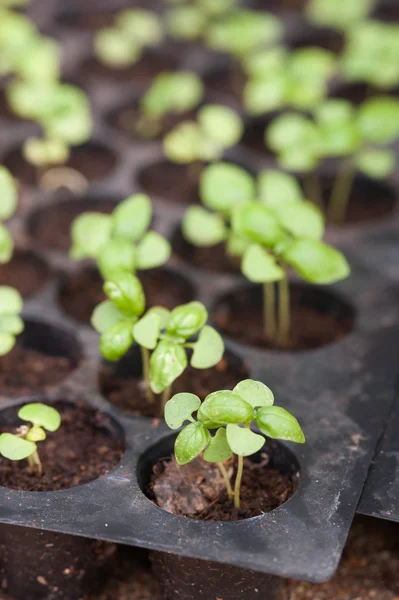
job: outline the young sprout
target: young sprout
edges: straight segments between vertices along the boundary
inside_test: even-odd
[[[327,28],[331,28],[346,32],[354,30],[363,23],[361,22],[366,20],[376,4],[375,0],[347,1],[349,0],[308,0],[306,11],[306,15],[310,22],[317,26]]]
[[[127,9],[122,11],[117,15],[114,26],[100,30],[95,36],[94,45],[95,54],[100,61],[109,66],[116,68],[123,68],[135,63],[142,57],[145,48],[159,45],[163,38],[163,27],[160,18],[155,12],[141,9]]]
[[[60,427],[61,421],[61,414],[54,408],[41,403],[31,403],[23,406],[19,411],[18,416],[21,420],[26,421],[30,425],[23,425],[17,429],[16,434],[6,433],[0,434],[0,455],[12,461],[18,461],[27,459],[29,466],[40,474],[43,470],[39,455],[37,448],[37,443],[46,439],[46,431],[55,432]]]
[[[144,379],[146,386],[148,402],[154,402],[153,393],[162,395],[161,401],[162,409],[169,398],[172,384],[182,374],[190,361],[186,353],[191,352],[190,364],[195,368],[206,369],[218,363],[223,356],[224,346],[221,336],[211,327],[206,325],[208,315],[204,306],[199,302],[192,302],[179,306],[170,312],[162,307],[153,307],[143,315],[145,307],[145,298],[141,284],[135,276],[126,273],[117,275],[111,280],[105,282],[104,287],[108,300],[98,305],[92,316],[92,325],[101,334],[100,343],[101,354],[109,361],[117,361],[125,355],[135,340],[141,346]],[[193,336],[198,336],[196,340],[192,341]]]
[[[178,125],[165,136],[163,143],[164,154],[173,162],[184,164],[215,161],[220,158],[227,149],[237,144],[243,134],[243,124],[238,114],[230,108],[222,105],[210,104],[199,109],[197,115],[197,121],[185,121]]]
[[[329,284],[348,277],[350,268],[343,255],[337,250],[321,241],[324,233],[324,222],[322,214],[318,208],[304,198],[299,185],[292,176],[273,170],[262,172],[256,182],[249,173],[237,166],[226,163],[217,163],[206,168],[203,172],[200,183],[200,194],[202,202],[206,208],[194,207],[189,208],[183,220],[183,234],[188,241],[198,246],[211,246],[225,241],[227,253],[241,257],[241,271],[249,281],[263,284],[264,302],[264,323],[266,339],[285,345],[289,339],[290,327],[290,299],[287,275],[287,269],[292,268],[305,280],[314,284]],[[278,283],[278,313],[276,317],[275,283]]]
[[[194,73],[189,71],[180,71],[182,72],[162,73],[155,77],[150,87],[140,100],[139,110],[140,116],[136,127],[137,131],[141,136],[151,138],[156,136],[162,131],[165,118],[170,114],[179,115],[196,108],[203,96],[203,85],[200,77]]]
[[[166,28],[171,37],[183,41],[191,41],[203,37],[212,21],[222,17],[236,6],[238,0],[200,0],[190,3],[180,2],[172,2],[175,6],[167,10],[165,16]]]
[[[134,273],[138,270],[146,270],[161,266],[169,259],[171,252],[170,244],[165,238],[156,232],[149,229],[152,218],[152,208],[150,198],[142,193],[127,198],[116,207],[111,215],[93,212],[82,213],[73,222],[71,231],[72,241],[71,256],[76,259],[89,258],[95,259],[99,270],[104,279],[111,279],[114,274],[123,272]]]
[[[7,75],[13,73],[17,64],[27,56],[26,51],[37,37],[37,30],[31,21],[24,16],[7,9],[0,4],[0,75]]]
[[[305,443],[305,436],[296,418],[283,408],[274,406],[274,396],[271,390],[261,382],[248,379],[242,381],[231,391],[222,390],[209,394],[202,403],[196,395],[188,393],[180,393],[173,396],[165,405],[165,420],[170,429],[177,430],[187,421],[191,422],[180,431],[176,439],[174,448],[176,460],[179,465],[185,465],[203,453],[204,460],[211,463],[217,463],[224,479],[228,496],[236,508],[240,509],[240,495],[244,464],[244,457],[251,456],[259,452],[266,442],[265,436],[274,439],[286,440],[298,443]],[[234,487],[231,483],[223,462],[231,459],[234,454],[237,455],[237,469]],[[251,426],[256,426],[263,435],[253,432]],[[192,415],[196,412],[196,418]]]

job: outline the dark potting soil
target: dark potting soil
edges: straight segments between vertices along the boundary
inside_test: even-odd
[[[162,161],[143,168],[138,175],[139,182],[144,191],[151,197],[158,197],[173,202],[181,204],[191,204],[199,202],[198,189],[198,182],[200,174],[200,166],[192,165],[188,166],[171,163],[167,161]]]
[[[354,83],[352,84],[347,84],[337,88],[333,93],[333,97],[349,100],[353,104],[357,106],[361,105],[366,99],[383,94],[383,92],[376,89],[372,89],[368,84],[362,83]],[[399,87],[389,90],[389,95],[392,96],[399,97]]]
[[[7,285],[16,288],[24,298],[30,297],[41,289],[47,281],[49,277],[49,270],[45,262],[33,253],[28,251],[21,251],[17,250],[9,263],[1,265],[0,270],[0,286]]]
[[[277,113],[270,113],[267,115],[262,117],[254,118],[246,124],[241,142],[241,144],[252,151],[269,158],[275,160],[275,155],[265,142],[265,131],[277,116]]]
[[[95,31],[98,29],[108,27],[113,25],[115,17],[117,13],[115,10],[102,12],[101,11],[83,12],[79,11],[75,12],[67,12],[60,14],[57,18],[57,22],[63,25],[91,31]]]
[[[0,394],[5,397],[16,397],[34,394],[49,389],[67,377],[72,370],[74,369],[75,365],[72,359],[62,356],[52,356],[27,347],[20,346],[17,341],[17,344],[11,352],[0,359]]]
[[[290,44],[290,47],[295,50],[304,48],[315,47],[323,48],[332,52],[335,54],[339,54],[343,51],[345,43],[345,39],[343,35],[338,32],[331,29],[323,28],[324,29],[316,28],[304,34],[300,35],[293,40]]]
[[[300,11],[304,9],[306,5],[306,0],[257,0],[255,4],[256,8],[261,10],[270,11],[268,10],[289,11]]]
[[[261,463],[254,462],[247,458],[244,459],[244,471],[241,489],[241,509],[236,509],[227,494],[224,481],[217,465],[208,463],[199,458],[182,467],[176,464],[175,459],[158,461],[153,468],[153,472],[148,492],[158,505],[169,512],[195,519],[214,521],[225,521],[240,520],[257,516],[274,509],[288,500],[296,490],[299,475],[284,474],[275,469],[268,466],[269,458],[267,454],[261,454]],[[235,463],[231,462],[227,467],[228,473],[234,482],[235,476]]]
[[[0,120],[17,121],[21,120],[20,119],[20,118],[15,115],[10,108],[9,108],[4,89],[0,89]]]
[[[95,307],[106,298],[103,289],[103,280],[94,267],[87,267],[69,276],[64,282],[60,290],[58,301],[65,313],[83,323],[90,323],[91,316]],[[171,309],[180,304],[194,300],[196,296],[195,289],[184,277],[167,269],[162,268],[139,272],[138,276],[143,286],[148,307],[159,305]]]
[[[240,263],[239,259],[228,256],[225,250],[225,244],[221,243],[211,247],[197,247],[187,242],[179,229],[177,230],[172,239],[172,247],[175,254],[184,261],[199,269],[222,273],[235,273],[239,271]]]
[[[87,483],[110,471],[123,457],[124,447],[121,441],[112,437],[109,432],[111,425],[108,415],[87,408],[81,405],[60,408],[62,419],[60,428],[55,433],[48,433],[46,440],[40,442],[38,449],[43,468],[42,475],[38,474],[36,470],[29,467],[26,461],[9,461],[2,458],[0,462],[0,485],[11,488],[28,491],[52,491],[66,489]],[[3,428],[2,432],[6,431],[10,432],[10,428]]]
[[[262,325],[263,319],[262,292],[260,288],[245,288],[236,291],[232,294],[223,298],[211,313],[211,318],[221,332],[242,343],[269,348],[292,351],[305,350],[324,346],[338,341],[347,335],[353,327],[355,318],[353,310],[345,303],[337,297],[314,286],[291,284],[291,325],[289,341],[283,345],[276,341],[271,342],[265,339]]]
[[[226,97],[230,97],[237,102],[241,102],[245,85],[247,80],[246,75],[241,71],[236,68],[234,69],[216,70],[209,73],[204,76],[203,80],[207,89],[211,92],[215,92]]]
[[[57,250],[68,252],[71,246],[71,237],[70,233],[72,224],[75,218],[87,211],[110,213],[114,210],[116,203],[111,200],[80,199],[76,200],[67,200],[47,207],[34,213],[31,217],[28,226],[29,232],[36,244],[47,249]]]
[[[116,165],[116,157],[115,153],[102,145],[94,143],[88,143],[71,149],[71,154],[65,166],[74,169],[83,175],[89,182],[104,179]],[[37,169],[26,161],[22,154],[22,150],[20,148],[10,151],[4,158],[2,164],[7,167],[19,182],[28,185],[37,185],[38,181]]]
[[[147,400],[145,387],[141,375],[129,376],[129,358],[123,364],[119,373],[112,365],[102,364],[99,375],[99,385],[102,392],[109,401],[123,410],[137,415],[157,418],[163,416],[161,413],[160,398],[157,398],[155,403],[150,404]],[[203,399],[211,392],[221,389],[233,389],[238,382],[248,377],[248,370],[244,363],[231,359],[228,355],[212,368],[201,370],[189,366],[175,382],[172,387],[172,394],[183,392],[191,392]]]
[[[138,62],[127,67],[120,68],[108,66],[103,64],[94,57],[92,57],[83,62],[75,78],[84,84],[89,78],[103,78],[138,84],[148,84],[159,74],[164,71],[172,71],[176,69],[176,62],[173,58],[163,55],[148,52]]]

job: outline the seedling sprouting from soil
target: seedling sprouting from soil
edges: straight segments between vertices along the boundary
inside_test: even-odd
[[[46,439],[46,431],[54,432],[60,427],[61,421],[61,414],[54,408],[41,403],[32,403],[23,406],[18,413],[18,417],[30,424],[20,426],[17,430],[15,434],[9,433],[2,433],[0,436],[0,455],[12,461],[18,461],[27,459],[29,466],[40,474],[42,473],[42,465],[38,451],[37,443]]]
[[[72,236],[71,256],[76,259],[87,258],[95,259],[99,270],[104,279],[110,279],[116,273],[124,272],[131,273],[161,266],[168,260],[171,250],[169,242],[162,236],[156,232],[149,229],[152,218],[152,208],[150,199],[145,194],[137,194],[126,199],[117,206],[111,215],[94,212],[89,212],[79,215],[73,223],[71,232]]]
[[[172,6],[167,10],[165,18],[166,28],[171,37],[183,41],[192,41],[203,37],[211,24],[214,20],[224,18],[224,16],[236,6],[238,0],[199,0],[195,2],[169,2]]]
[[[99,60],[107,65],[116,68],[124,68],[140,60],[146,48],[156,46],[160,44],[163,38],[163,27],[159,16],[154,12],[141,9],[127,9],[120,12],[117,16],[113,27],[106,28],[99,31],[96,35],[94,43],[95,52]]]
[[[149,402],[154,402],[154,394],[162,394],[161,403],[163,407],[169,398],[172,384],[182,374],[189,362],[194,368],[205,369],[216,365],[223,357],[224,345],[221,336],[211,327],[206,324],[208,315],[204,306],[199,302],[192,302],[177,307],[170,312],[162,307],[153,307],[144,314],[145,300],[143,289],[138,279],[131,274],[122,274],[105,283],[104,290],[108,299],[97,307],[92,316],[92,325],[101,334],[100,343],[101,354],[109,361],[116,361],[123,357],[135,341],[140,345],[142,354],[143,373]],[[188,359],[188,352],[192,355]],[[198,336],[195,341],[192,337]]]
[[[346,0],[309,0],[306,11],[308,19],[315,25],[320,27],[336,29],[345,32],[354,30],[361,25],[361,22],[367,19],[375,5],[375,0],[348,1]]]
[[[250,281],[263,284],[264,298],[264,323],[266,340],[278,340],[283,346],[288,342],[290,330],[290,301],[287,271],[291,267],[305,280],[314,284],[329,284],[347,277],[350,270],[347,261],[339,251],[321,241],[324,233],[324,221],[321,211],[310,202],[304,199],[301,189],[294,177],[274,170],[262,172],[257,181],[245,170],[229,163],[217,163],[206,168],[202,175],[200,185],[200,196],[205,207],[190,207],[183,220],[183,234],[189,242],[199,246],[211,246],[224,241],[228,254],[241,258],[241,271]],[[278,318],[275,312],[276,302],[274,285],[278,282]]]
[[[180,429],[186,421],[190,421],[177,436],[175,443],[175,455],[178,465],[185,465],[203,453],[204,460],[211,463],[217,463],[224,478],[229,499],[234,502],[235,508],[240,508],[240,494],[244,463],[244,457],[253,455],[259,452],[266,442],[264,435],[276,439],[287,440],[298,443],[305,443],[305,437],[297,420],[283,408],[274,406],[274,397],[272,391],[260,381],[243,380],[231,391],[217,391],[208,395],[203,402],[196,395],[188,393],[179,393],[172,397],[165,406],[165,421],[172,430]],[[232,486],[224,463],[232,458],[233,454],[237,455],[237,471],[234,486]],[[253,432],[250,426],[256,426],[263,435]]]

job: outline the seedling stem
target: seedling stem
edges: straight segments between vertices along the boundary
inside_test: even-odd
[[[331,222],[342,223],[345,219],[347,211],[347,208],[351,193],[355,176],[355,167],[352,161],[345,161],[342,165],[338,172],[337,176],[335,180],[328,207],[328,217]]]
[[[264,285],[263,301],[264,307],[264,317],[265,333],[266,339],[273,340],[276,334],[275,294],[274,282],[265,282]]]
[[[219,462],[217,463],[223,477],[228,495],[229,500],[233,501],[234,493],[231,484],[231,482],[226,469],[223,463],[224,462]]]
[[[42,465],[37,451],[36,450],[33,454],[27,457],[28,463],[29,465],[32,469],[36,469],[41,476],[43,470]]]
[[[146,389],[147,401],[151,404],[155,403],[155,399],[150,384],[150,354],[148,349],[142,346],[141,345],[142,364],[143,368],[143,372]]]
[[[162,392],[161,401],[161,406],[162,410],[161,414],[164,414],[165,406],[166,404],[170,398],[171,394],[171,386],[169,386]]]
[[[305,193],[306,197],[319,207],[321,209],[323,209],[323,201],[321,188],[320,181],[319,177],[316,171],[313,171],[306,175],[304,181]]]
[[[279,302],[279,327],[278,336],[281,344],[286,344],[289,338],[290,326],[290,295],[288,279],[285,275],[279,282],[279,292],[278,296]]]

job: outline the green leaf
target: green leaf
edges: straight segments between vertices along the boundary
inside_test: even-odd
[[[298,82],[303,84],[307,81],[316,84],[321,80],[326,80],[333,75],[336,68],[337,61],[334,53],[321,47],[313,46],[315,47],[307,47],[296,50],[291,54],[289,67],[290,75]]]
[[[192,414],[200,408],[201,400],[195,394],[189,393],[177,393],[166,403],[164,416],[167,426],[173,430],[179,429],[185,421],[192,419]]]
[[[170,35],[174,38],[187,41],[189,40],[193,40],[200,36],[206,23],[206,16],[198,6],[192,5],[182,5],[168,10],[166,14],[166,26]]]
[[[167,388],[180,376],[187,366],[187,356],[184,348],[179,345],[166,341],[161,341],[151,355],[150,364],[150,378],[151,388],[153,392],[159,394]]]
[[[281,46],[275,46],[270,48],[266,48],[258,51],[245,57],[243,61],[243,68],[249,77],[254,79],[254,81],[266,81],[270,78],[272,78],[277,74],[282,73],[285,65],[288,52],[287,49]]]
[[[61,421],[61,414],[54,408],[41,403],[31,403],[23,406],[18,413],[18,417],[23,420],[31,423],[35,426],[42,427],[51,432],[55,432],[60,427]]]
[[[316,240],[306,239],[297,239],[287,246],[283,254],[283,259],[289,264],[294,267],[303,279],[312,283],[319,284],[330,284],[346,278],[350,272],[350,268],[343,254],[334,248]]]
[[[244,91],[244,96],[243,100],[246,111],[251,115],[258,116],[278,109],[284,105],[287,84],[284,73],[274,73],[266,79],[259,79],[249,80],[245,86]]]
[[[30,456],[36,451],[37,447],[35,443],[26,440],[10,433],[4,433],[0,435],[0,454],[4,457],[10,460],[20,460],[25,459]]]
[[[198,123],[205,136],[223,148],[227,148],[237,144],[241,137],[243,132],[243,124],[237,112],[226,106],[214,104],[204,106],[198,112]]]
[[[213,246],[225,240],[227,233],[227,229],[223,219],[219,215],[210,213],[200,206],[191,206],[185,214],[182,223],[182,229],[183,235],[186,240],[194,245],[202,247],[208,247]]]
[[[290,204],[283,204],[274,207],[274,212],[278,219],[281,226],[292,235],[296,237],[305,237],[319,240],[323,237],[325,228],[324,217],[320,209],[310,202],[306,201],[294,202]]]
[[[111,239],[110,241],[106,242],[99,251],[97,257],[97,265],[103,279],[108,280],[118,276],[120,272],[134,273],[136,264],[136,249],[133,244],[133,243],[125,239]]]
[[[262,406],[270,406],[274,404],[274,396],[272,391],[266,385],[259,381],[255,381],[250,379],[246,379],[237,384],[233,390],[233,392],[239,395],[244,400],[254,408]]]
[[[74,258],[87,258],[85,257],[96,258],[101,248],[110,240],[112,225],[112,220],[109,215],[93,212],[88,212],[80,215],[73,222],[71,231],[72,241],[71,256]]]
[[[218,332],[212,327],[205,325],[200,332],[198,340],[194,345],[193,354],[190,363],[194,368],[201,369],[207,369],[217,364],[222,359],[224,351],[224,343],[222,338]]]
[[[213,436],[209,445],[206,449],[203,456],[204,460],[208,462],[223,462],[230,459],[233,453],[227,441],[227,434],[226,429],[222,427],[216,433],[214,437]]]
[[[220,425],[224,425],[230,423],[240,424],[250,422],[253,417],[253,410],[250,404],[249,404],[238,395],[229,390],[224,390],[212,393],[207,396],[198,412],[198,420],[205,423],[211,421]]]
[[[114,236],[124,238],[130,241],[134,242],[141,239],[151,224],[152,212],[151,200],[146,194],[138,194],[129,197],[119,204],[112,214],[112,232]]]
[[[204,449],[210,442],[211,436],[208,430],[200,423],[192,423],[182,430],[177,437],[174,448],[176,460],[179,465],[185,465],[201,454]]]
[[[139,46],[156,46],[163,40],[163,25],[160,17],[155,11],[138,8],[128,8],[117,13],[116,24],[121,31],[135,41]]]
[[[334,29],[348,30],[355,27],[355,25],[367,17],[374,6],[374,0],[349,1],[347,0],[310,0],[306,9],[308,19],[313,23],[321,27],[330,27]]]
[[[13,240],[8,230],[4,225],[0,223],[0,264],[8,263],[12,256],[14,245]]]
[[[291,152],[293,148],[302,150],[307,153],[313,153],[319,148],[320,144],[319,134],[316,125],[309,119],[299,114],[293,113],[287,113],[276,118],[268,128],[266,134],[266,140],[269,146],[277,152]]]
[[[305,437],[301,428],[296,418],[283,408],[274,406],[260,408],[257,412],[256,417],[256,422],[261,432],[271,438],[292,441],[298,443],[305,443]]]
[[[200,181],[200,194],[201,200],[205,206],[217,212],[225,213],[229,214],[235,206],[254,201],[256,196],[255,182],[252,176],[245,170],[235,165],[227,163],[221,162],[207,167],[203,170]]]
[[[259,201],[272,208],[276,207],[278,208],[284,204],[290,204],[295,202],[299,202],[303,200],[303,193],[297,179],[289,174],[276,170],[268,170],[260,173],[257,181],[258,189],[258,195]]]
[[[137,268],[140,270],[144,270],[158,267],[166,263],[171,254],[171,247],[167,239],[156,232],[150,230],[143,238],[137,247],[137,254],[136,258],[137,262]]]
[[[64,163],[68,160],[70,153],[69,147],[61,140],[55,139],[39,138],[31,137],[26,139],[23,146],[23,156],[29,163],[37,167],[42,167],[52,165],[59,165]]]
[[[253,203],[242,207],[238,207],[233,213],[232,224],[233,231],[248,238],[252,241],[266,246],[272,248],[285,236],[272,210],[260,203]]]
[[[239,456],[249,456],[258,452],[265,444],[265,438],[262,436],[253,432],[248,428],[244,428],[234,424],[229,424],[226,429],[227,441],[232,451]]]
[[[19,316],[15,315],[0,315],[0,333],[7,333],[15,335],[19,334],[23,331],[24,327],[24,322]]]
[[[359,153],[356,158],[356,163],[359,170],[371,178],[379,179],[383,179],[392,173],[396,165],[396,156],[395,152],[388,150],[380,150],[366,149]]]
[[[155,312],[149,312],[135,324],[133,328],[133,334],[134,338],[139,345],[143,347],[151,350],[155,348],[159,337],[161,326],[161,317]]]
[[[46,435],[45,431],[41,427],[37,426],[33,426],[29,431],[26,436],[25,439],[32,442],[36,442],[45,440],[47,436]]]
[[[22,80],[44,83],[48,81],[56,81],[60,75],[60,71],[61,49],[60,44],[53,39],[41,36],[37,36],[36,41],[29,46],[29,51],[25,53],[18,62],[16,66],[17,73]]]
[[[369,142],[380,144],[385,144],[393,142],[399,137],[399,100],[388,96],[386,97],[375,97],[365,101],[360,107],[358,115],[358,126],[365,140]]]
[[[0,356],[3,356],[7,354],[11,351],[14,346],[16,342],[16,339],[14,335],[7,333],[0,333]]]
[[[0,316],[9,315],[18,315],[22,311],[23,305],[23,300],[21,294],[15,289],[9,286],[0,286]]]
[[[207,310],[202,303],[195,301],[176,307],[171,313],[169,319],[166,325],[166,329],[167,333],[173,336],[181,337],[187,339],[199,331],[206,323],[208,316]]]
[[[163,307],[159,306],[155,306],[150,308],[147,312],[147,314],[157,314],[160,320],[160,329],[164,329],[168,320],[170,315],[170,311],[167,309]]]
[[[147,116],[154,119],[158,119],[169,113],[183,113],[194,109],[199,103],[202,97],[204,88],[201,78],[196,74],[191,71],[177,71],[168,73],[161,73],[154,78],[150,87],[143,97],[140,104],[142,109]]]
[[[112,303],[117,307],[119,311],[128,316],[139,316],[143,313],[145,306],[145,298],[143,289],[141,284],[136,276],[126,273],[122,273],[110,280],[104,283],[104,291]]]
[[[102,333],[100,340],[100,351],[103,357],[112,362],[116,362],[123,357],[132,345],[134,340],[133,335],[133,328],[134,320],[125,320],[117,323]]]
[[[241,268],[243,275],[250,281],[257,283],[261,283],[277,281],[281,280],[285,275],[283,270],[277,263],[274,257],[267,252],[260,244],[251,244],[244,253]]]
[[[238,257],[243,256],[245,251],[251,243],[248,239],[240,235],[233,232],[230,232],[227,242],[227,253],[234,257]]]
[[[185,121],[181,123],[169,132],[163,139],[163,150],[166,157],[173,162],[180,164],[186,164],[202,159],[201,150],[203,143],[203,137],[200,129],[196,122]]]
[[[304,173],[312,171],[318,166],[320,158],[319,156],[311,151],[305,150],[299,146],[281,153],[278,158],[278,164],[280,168],[294,172]]]
[[[0,205],[0,220],[4,221],[10,218],[14,213],[16,209],[18,200],[18,194],[16,182],[9,171],[4,166],[0,166],[0,196],[1,200]]]
[[[118,309],[117,309],[111,301],[104,301],[97,306],[94,310],[91,317],[91,323],[94,329],[99,333],[103,333],[117,324],[121,321],[126,319]]]
[[[136,41],[116,27],[100,29],[95,35],[94,40],[94,50],[97,57],[101,62],[114,67],[125,67],[136,62],[140,57],[142,52],[140,47]]]

